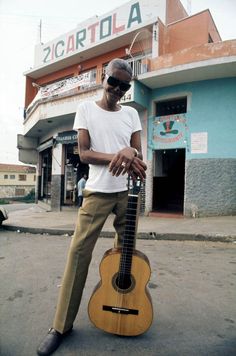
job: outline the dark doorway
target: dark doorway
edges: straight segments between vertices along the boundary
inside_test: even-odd
[[[88,176],[89,168],[88,164],[83,164],[80,159],[78,152],[78,147],[77,143],[73,144],[67,144],[65,148],[65,173],[63,185],[64,191],[64,198],[62,204],[65,205],[77,205],[77,183],[81,177],[85,174]]]
[[[51,186],[52,174],[51,176],[52,168],[52,148],[50,147],[42,152],[42,167],[41,184],[41,188],[40,197],[46,202],[48,202],[51,198]]]
[[[163,212],[170,213],[183,213],[184,195],[184,188],[185,166],[185,149],[170,149],[166,150],[159,150],[155,151],[154,158],[154,166],[153,189],[153,211]]]

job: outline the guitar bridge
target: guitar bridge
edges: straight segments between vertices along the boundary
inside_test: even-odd
[[[113,313],[122,314],[129,315],[127,314],[138,315],[139,311],[135,309],[131,309],[119,307],[103,305],[103,310],[105,311],[109,311]]]

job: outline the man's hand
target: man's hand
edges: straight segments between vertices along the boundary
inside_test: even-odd
[[[134,181],[138,176],[142,182],[146,177],[146,173],[147,167],[145,163],[140,159],[137,157],[135,157],[130,166],[129,170],[128,171],[128,175],[129,173]]]
[[[128,173],[135,179],[138,175],[142,181],[144,180],[146,176],[145,171],[147,168],[146,164],[139,158],[135,156],[135,150],[131,147],[127,147],[118,152],[114,157],[111,162],[109,166],[109,170],[113,176],[119,176],[120,174],[125,175],[123,174]]]

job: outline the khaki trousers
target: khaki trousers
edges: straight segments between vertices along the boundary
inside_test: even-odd
[[[56,312],[53,324],[53,328],[59,332],[64,333],[69,330],[72,326],[78,311],[83,291],[87,276],[89,266],[92,256],[93,249],[105,222],[110,213],[114,212],[116,216],[113,224],[116,231],[115,247],[120,246],[125,228],[125,216],[128,198],[128,191],[113,193],[101,193],[84,190],[84,198],[82,207],[79,210],[77,223],[70,247],[59,296]]]

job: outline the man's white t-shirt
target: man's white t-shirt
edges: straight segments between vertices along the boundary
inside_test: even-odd
[[[127,106],[122,106],[119,111],[107,111],[101,108],[93,101],[85,101],[78,106],[75,118],[74,125],[74,130],[84,129],[89,130],[91,150],[104,153],[112,153],[114,154],[126,147],[130,147],[131,134],[141,130],[141,123],[137,112],[134,108]],[[111,193],[112,192],[119,192],[127,190],[127,175],[114,176],[109,172],[108,165],[96,165],[90,164],[89,177],[86,183],[86,189],[99,192]]]

